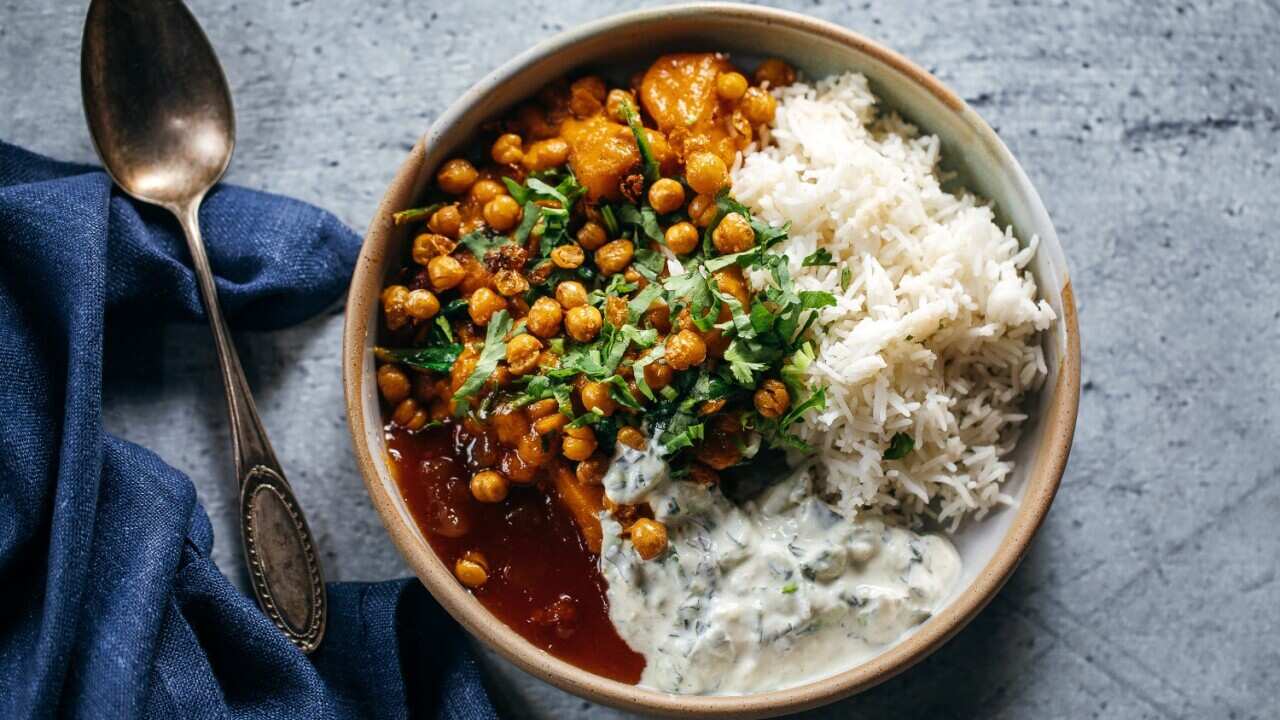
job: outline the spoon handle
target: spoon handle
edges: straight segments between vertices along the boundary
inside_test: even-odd
[[[259,416],[219,303],[217,293],[198,223],[199,197],[184,206],[173,208],[185,232],[200,291],[214,337],[227,400],[240,493],[240,519],[243,544],[254,593],[262,610],[303,653],[309,653],[319,645],[326,627],[327,597],[314,540],[301,510],[277,460]]]

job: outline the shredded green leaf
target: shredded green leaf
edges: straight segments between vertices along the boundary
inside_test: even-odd
[[[889,448],[887,448],[883,454],[883,459],[894,460],[898,460],[903,458],[913,450],[915,445],[914,440],[911,436],[905,433],[900,432],[894,434],[891,439]]]
[[[629,102],[622,102],[621,111],[635,138],[644,167],[644,176],[647,183],[651,183],[659,179],[660,174],[658,164],[650,147],[637,111]]]
[[[374,352],[378,360],[385,362],[399,362],[415,368],[437,372],[449,372],[454,362],[463,349],[462,345],[456,344],[447,344],[415,349],[389,349],[381,347],[375,347]]]
[[[474,370],[453,395],[459,415],[464,414],[469,407],[469,398],[478,391],[495,371],[499,362],[505,357],[506,349],[505,338],[512,328],[512,319],[505,310],[501,310],[490,318],[487,328],[485,341]]]
[[[407,209],[393,213],[392,217],[394,225],[399,226],[412,222],[429,218],[433,213],[444,205],[444,203],[434,203],[424,207]]]

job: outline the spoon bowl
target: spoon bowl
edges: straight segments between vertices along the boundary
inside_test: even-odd
[[[113,180],[128,193],[144,201],[173,209],[195,197],[200,197],[220,179],[230,162],[235,142],[235,122],[229,87],[213,48],[192,14],[181,2],[159,2],[144,0],[94,0],[90,6],[83,39],[82,90],[86,114],[97,151]],[[127,72],[114,71],[123,61],[127,64]]]

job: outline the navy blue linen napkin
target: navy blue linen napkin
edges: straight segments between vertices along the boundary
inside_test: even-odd
[[[460,632],[416,580],[330,585],[331,614],[324,644],[310,659],[299,653],[211,562],[212,528],[189,479],[148,450],[104,432],[100,406],[105,325],[145,327],[168,321],[202,321],[203,313],[178,226],[163,211],[134,203],[113,188],[106,174],[91,167],[54,162],[0,141],[0,717],[470,718],[495,716]],[[220,185],[205,201],[201,223],[227,316],[234,327],[279,328],[320,312],[345,289],[358,247],[358,238],[330,214],[292,199]]]

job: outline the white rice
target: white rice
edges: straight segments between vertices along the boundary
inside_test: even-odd
[[[980,517],[994,506],[1012,502],[1000,487],[1014,469],[1008,458],[1025,415],[1018,411],[1023,393],[1042,384],[1046,370],[1038,334],[1056,318],[1025,269],[1038,243],[1034,237],[1022,248],[1010,229],[996,226],[991,208],[971,193],[948,193],[941,188],[940,143],[893,114],[879,114],[864,76],[849,73],[810,85],[798,83],[774,92],[779,101],[775,123],[758,151],[747,153],[733,172],[733,194],[771,224],[791,223],[791,239],[782,246],[799,288],[834,292],[839,304],[821,311],[822,334],[817,359],[807,370],[812,386],[827,386],[828,407],[797,426],[800,436],[816,448],[815,473],[823,490],[839,494],[838,507],[848,515],[869,507],[915,516],[932,515],[953,528],[969,514]],[[901,431],[913,437],[916,448],[900,461],[882,458],[893,436]],[[839,266],[801,268],[801,261],[821,246],[831,251]],[[843,267],[852,271],[847,289],[840,289]]]

